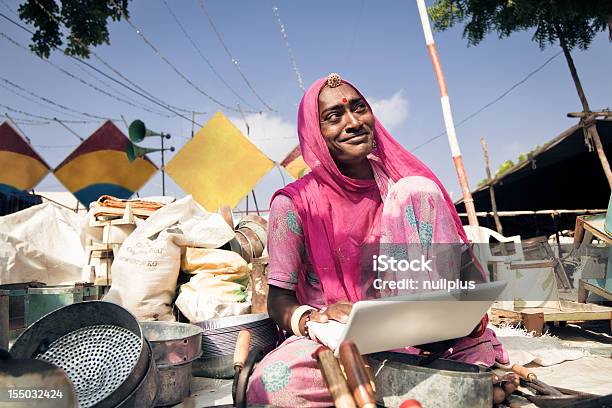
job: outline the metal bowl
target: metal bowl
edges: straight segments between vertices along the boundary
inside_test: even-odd
[[[273,320],[266,314],[247,314],[204,321],[195,324],[203,329],[202,342],[202,356],[193,362],[193,375],[214,378],[233,378],[234,374],[233,363],[233,355],[238,334],[243,329],[248,329],[251,333],[250,349],[260,346],[265,354],[274,349],[278,341],[278,329]]]
[[[23,332],[16,340],[10,352],[16,358],[35,358],[44,360],[56,365],[65,371],[73,384],[81,407],[115,407],[134,391],[145,376],[149,365],[148,349],[137,321],[127,310],[113,303],[101,301],[86,301],[65,306],[42,317]]]

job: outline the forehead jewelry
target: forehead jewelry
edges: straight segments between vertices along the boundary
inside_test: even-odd
[[[342,83],[342,79],[339,74],[335,73],[332,73],[328,75],[327,80],[327,84],[330,88],[334,88],[340,86]]]

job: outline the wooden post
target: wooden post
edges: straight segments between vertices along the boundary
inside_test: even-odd
[[[594,142],[597,153],[610,187],[612,190],[612,170],[605,154],[601,140],[596,127],[595,115],[592,115],[591,111],[575,67],[574,63],[562,32],[559,26],[556,27],[558,37],[572,77],[580,100],[583,108],[584,115],[581,121],[586,136]]]
[[[492,180],[487,144],[485,139],[481,137],[480,141],[484,155],[486,172],[487,177],[487,181],[489,185],[490,196],[493,214],[496,226],[497,232],[503,236],[503,230],[497,210],[496,200]]]
[[[597,153],[610,187],[612,190],[612,172],[611,168],[604,151],[603,145],[602,143],[596,127],[596,122],[594,118],[591,120],[587,120],[584,129],[588,137],[589,137],[593,140],[595,145],[595,149]]]

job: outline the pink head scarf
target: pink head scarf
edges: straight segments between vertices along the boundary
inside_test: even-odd
[[[307,175],[277,191],[272,198],[279,194],[290,197],[297,209],[302,225],[308,255],[321,284],[326,304],[332,304],[341,300],[358,301],[363,297],[363,285],[358,256],[361,244],[365,242],[371,243],[377,239],[375,231],[380,220],[382,205],[379,189],[374,181],[352,179],[343,175],[336,166],[320,131],[318,101],[319,93],[326,84],[327,77],[314,82],[302,98],[298,112],[298,132],[302,156],[312,171]],[[372,164],[394,182],[406,176],[422,176],[430,179],[438,185],[443,193],[462,240],[467,243],[466,235],[452,201],[442,184],[429,168],[413,155],[404,149],[375,118],[374,135],[377,146],[369,157]],[[302,303],[309,303],[299,291],[300,281],[298,287],[298,300]],[[337,256],[339,247],[348,253],[348,257]],[[358,219],[347,218],[346,214],[364,214]],[[347,84],[358,90],[350,82],[342,81]],[[352,231],[351,237],[344,231]],[[360,239],[353,239],[356,234]]]

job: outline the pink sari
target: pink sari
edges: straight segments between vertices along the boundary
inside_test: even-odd
[[[337,168],[322,137],[319,126],[318,95],[326,80],[321,78],[311,86],[302,99],[298,114],[298,130],[302,155],[312,171],[301,179],[276,192],[272,199],[269,227],[268,249],[270,257],[269,284],[296,291],[298,302],[319,308],[343,300],[354,302],[364,299],[374,277],[365,280],[360,267],[361,255],[364,246],[382,247],[385,243],[411,243],[425,254],[436,243],[458,244],[467,239],[450,197],[435,175],[421,162],[396,142],[376,119],[375,124],[376,148],[369,157],[376,180],[355,180],[342,175]],[[264,358],[251,377],[248,395],[249,403],[264,403],[288,407],[321,407],[334,405],[312,354],[320,345],[310,339],[293,336]],[[491,367],[496,360],[507,363],[507,355],[483,319],[483,325],[470,336],[456,340],[452,348],[444,353],[443,357]],[[459,269],[457,256],[450,256],[444,265],[429,275],[429,279],[454,278]],[[407,353],[419,353],[419,349],[407,348]]]
[[[358,180],[349,178],[340,173],[321,134],[319,122],[318,96],[326,82],[326,78],[320,78],[307,90],[301,101],[298,112],[298,132],[302,156],[311,169],[310,173],[275,193],[272,200],[279,194],[289,196],[295,205],[302,222],[306,246],[311,262],[323,288],[326,304],[332,304],[344,299],[353,302],[363,299],[364,285],[359,266],[359,253],[363,245],[380,241],[380,223],[384,201],[390,182],[394,183],[405,177],[418,176],[431,180],[441,191],[443,198],[437,205],[447,207],[450,219],[458,235],[463,242],[468,242],[466,235],[452,201],[442,184],[429,168],[413,155],[404,149],[375,118],[374,136],[377,146],[369,157],[376,175],[375,180]],[[307,304],[307,299],[301,299],[298,289],[298,301]]]

